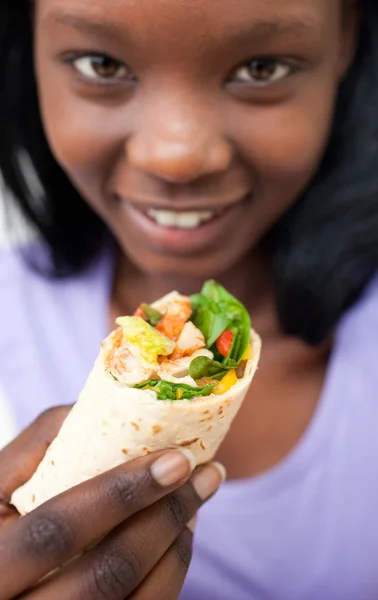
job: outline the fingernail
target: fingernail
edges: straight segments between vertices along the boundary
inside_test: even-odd
[[[151,473],[154,479],[163,487],[169,487],[187,478],[196,466],[196,461],[192,452],[185,448],[183,449],[175,450],[168,453],[156,460],[151,467]]]
[[[197,516],[195,515],[187,524],[188,529],[189,529],[193,534],[195,529],[197,521]]]
[[[223,465],[217,462],[213,462],[206,466],[193,476],[192,483],[199,497],[203,500],[209,498],[212,494],[216,492],[221,483],[225,482],[226,476],[226,471]]]

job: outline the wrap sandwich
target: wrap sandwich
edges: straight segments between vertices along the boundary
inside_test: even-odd
[[[97,359],[77,402],[73,407],[32,478],[13,493],[11,502],[23,516],[52,497],[84,481],[125,462],[160,449],[188,447],[195,456],[198,465],[213,458],[241,405],[251,382],[259,361],[261,344],[260,338],[251,327],[249,315],[244,306],[221,286],[213,281],[207,281],[200,293],[187,297],[174,291],[151,305],[142,304],[133,316],[119,317],[116,322],[118,326],[103,342]]]

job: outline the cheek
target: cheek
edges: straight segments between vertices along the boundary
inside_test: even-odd
[[[39,86],[40,102],[45,132],[51,149],[57,161],[70,178],[84,194],[87,189],[101,188],[106,184],[116,161],[123,151],[124,137],[119,120],[117,110],[106,108],[84,100],[75,95],[58,81],[54,84],[49,77],[39,77]]]
[[[241,150],[253,173],[255,184],[258,188],[259,195],[266,197],[274,194],[275,198],[282,198],[282,202],[294,201],[296,196],[307,186],[320,164],[329,135],[333,113],[334,97],[316,105],[307,103],[301,107],[293,103],[284,107],[258,107],[253,110],[249,119],[245,117],[243,127],[239,121],[238,130],[243,132],[243,139],[239,140]]]

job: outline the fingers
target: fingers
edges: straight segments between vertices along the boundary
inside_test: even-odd
[[[187,524],[201,506],[216,490],[224,477],[216,464],[205,466],[194,473],[191,481],[123,523],[100,543],[83,556],[72,562],[48,579],[27,598],[31,600],[48,600],[53,597],[74,600],[82,600],[86,598],[93,600],[122,600],[132,594],[167,553],[169,565],[173,562],[180,565],[180,571],[177,575],[177,580],[171,590],[179,588],[183,580],[191,556],[190,535]],[[161,594],[162,599],[167,597]]]
[[[13,491],[28,480],[32,475],[43,458],[48,447],[56,436],[71,407],[57,407],[59,408],[50,409],[38,417],[30,426],[5,448],[0,453],[0,502],[4,503],[8,502]]]
[[[7,504],[14,490],[24,483],[32,476],[51,442],[55,437],[71,407],[60,407],[48,410],[44,413],[18,437],[0,452],[0,527],[14,520],[19,516],[15,508]]]
[[[90,480],[54,498],[22,518],[8,525],[0,530],[0,569],[2,574],[2,585],[0,591],[0,600],[14,596],[35,583],[41,578],[77,555],[107,534],[131,515],[156,502],[188,479],[195,465],[193,455],[187,450],[162,452],[130,462]],[[14,570],[15,564],[22,564],[22,571]]]
[[[148,576],[130,597],[130,600],[171,600],[177,600],[183,586],[191,560],[192,552],[192,532],[187,528],[185,528]]]

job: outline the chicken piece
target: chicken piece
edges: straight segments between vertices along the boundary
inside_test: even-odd
[[[200,349],[205,348],[205,339],[202,333],[192,322],[188,321],[184,326],[177,341],[176,347],[172,354],[170,358],[174,360],[188,356],[190,356],[196,351]]]
[[[173,303],[190,301],[189,297],[180,294],[176,291],[173,291],[156,301],[151,304],[151,307],[158,311],[162,314],[165,314],[168,310],[169,306]]]
[[[105,370],[113,375],[113,377],[120,382],[127,385],[134,385],[140,383],[157,376],[155,367],[141,360],[137,346],[130,344],[127,347],[124,343],[122,328],[118,328],[103,342],[102,347],[104,354],[104,360]]]
[[[157,372],[161,379],[165,379],[168,377],[182,378],[187,376],[188,374],[190,363],[196,358],[200,356],[204,356],[213,359],[213,353],[205,348],[196,351],[190,356],[186,356],[172,360],[172,359],[162,361]]]
[[[104,361],[105,369],[108,370],[110,369],[113,362],[113,358],[115,353],[119,351],[123,343],[123,333],[121,328],[117,328],[116,330],[111,333],[111,335],[102,342],[102,350],[104,354]]]
[[[191,303],[189,297],[180,295],[176,293],[169,296],[167,301],[165,302],[166,310],[162,311],[154,304],[153,307],[165,314],[156,326],[155,329],[166,335],[167,337],[176,342],[179,338],[185,324],[191,316],[192,312]]]

